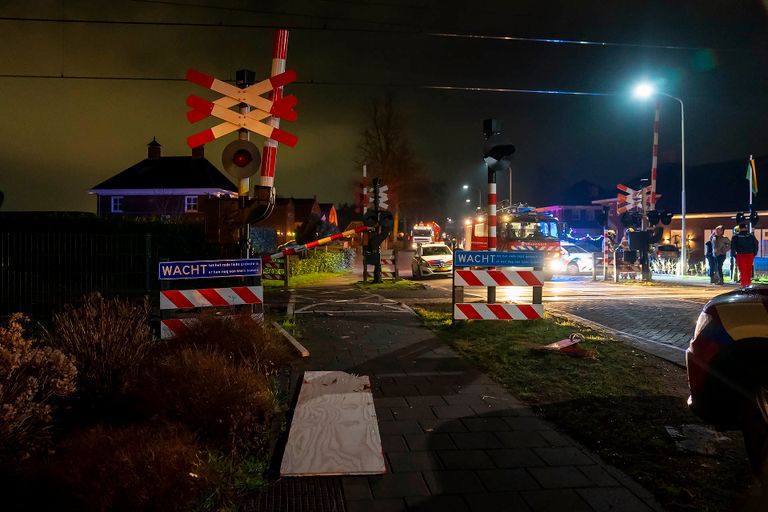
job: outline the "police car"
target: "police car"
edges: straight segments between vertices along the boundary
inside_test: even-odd
[[[431,275],[440,275],[438,274],[450,275],[453,268],[453,254],[450,248],[446,244],[440,243],[431,243],[427,244],[422,244],[418,246],[412,260],[412,276],[415,278],[420,278]]]
[[[717,296],[705,305],[698,319],[692,339],[686,353],[686,363],[691,394],[688,403],[693,412],[706,421],[721,430],[743,430],[747,452],[754,469],[768,484],[768,285],[752,285],[747,287]]]

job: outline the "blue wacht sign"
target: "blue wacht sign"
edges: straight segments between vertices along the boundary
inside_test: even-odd
[[[238,277],[253,276],[262,276],[261,258],[248,259],[210,260],[194,261],[160,262],[158,270],[158,280],[164,280]]]
[[[490,267],[526,267],[543,268],[545,251],[521,251],[505,252],[483,251],[456,251],[454,254],[454,267],[461,267],[477,266]]]

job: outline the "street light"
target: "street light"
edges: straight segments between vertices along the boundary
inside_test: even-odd
[[[476,190],[478,194],[478,197],[477,208],[481,208],[481,193],[480,189],[476,188],[476,187],[465,184],[462,187],[463,190],[469,190],[470,188]],[[470,201],[468,198],[466,201],[468,204]]]
[[[670,98],[679,102],[681,111],[681,222],[682,240],[680,252],[680,256],[681,262],[678,271],[681,276],[686,275],[687,271],[686,223],[686,205],[685,182],[685,151],[684,108],[683,101],[679,98],[657,90],[651,83],[642,83],[635,87],[634,94],[636,97],[645,99],[657,94]]]

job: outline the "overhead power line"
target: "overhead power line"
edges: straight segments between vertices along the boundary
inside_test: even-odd
[[[259,24],[237,23],[146,21],[90,19],[82,18],[75,19],[67,18],[41,18],[1,16],[0,21],[75,24],[95,24],[112,25],[190,27],[201,28],[229,28],[273,29],[284,28],[289,30],[310,31],[324,31],[362,33],[407,35],[441,38],[453,38],[523,42],[551,45],[569,45],[611,47],[625,47],[651,49],[680,50],[688,51],[697,50],[741,51],[754,51],[754,49],[728,48],[718,48],[672,45],[655,45],[649,44],[547,38],[525,37],[519,36],[432,32],[416,30],[406,30],[336,27],[330,28],[325,26],[321,27],[296,25]],[[324,21],[351,21],[343,18],[326,17]],[[270,12],[269,14],[277,16],[282,15],[290,16],[290,13]]]

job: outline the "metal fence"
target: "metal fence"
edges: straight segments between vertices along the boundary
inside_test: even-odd
[[[152,242],[150,234],[79,233],[10,231],[0,233],[0,315],[5,315],[18,311],[33,315],[48,315],[65,304],[75,301],[87,293],[95,291],[110,295],[136,296],[145,294],[154,285]]]

